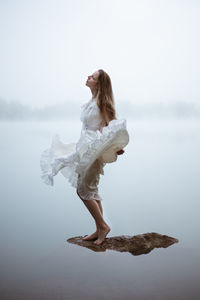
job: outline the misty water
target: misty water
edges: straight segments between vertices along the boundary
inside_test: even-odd
[[[112,229],[107,237],[121,235],[135,235],[150,232],[156,232],[177,238],[180,242],[167,248],[158,248],[146,254],[136,256],[109,250],[105,252],[97,252],[66,242],[68,238],[92,233],[95,229],[95,224],[90,214],[77,195],[75,190],[61,173],[54,177],[54,186],[47,186],[41,180],[39,163],[41,152],[50,146],[52,135],[57,132],[63,142],[76,142],[80,136],[81,123],[73,120],[60,122],[32,121],[0,122],[1,188],[0,232],[1,243],[0,262],[0,299],[132,299],[198,299],[200,290],[199,284],[200,272],[200,220],[199,216],[200,208],[200,122],[191,120],[127,120],[127,126],[130,136],[130,141],[123,155],[118,156],[117,162],[105,165],[104,176],[100,176],[99,193],[103,199],[104,218]]]

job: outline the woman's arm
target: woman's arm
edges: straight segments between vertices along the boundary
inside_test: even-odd
[[[102,119],[102,121],[100,127],[100,131],[102,134],[103,127],[104,127],[108,125],[110,121],[107,115],[105,115],[105,120]]]

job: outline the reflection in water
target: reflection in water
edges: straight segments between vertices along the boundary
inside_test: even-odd
[[[107,238],[105,240],[102,244],[97,246],[91,241],[84,241],[81,236],[71,238],[67,240],[70,243],[85,247],[96,252],[103,252],[107,250],[107,249],[122,252],[128,252],[135,256],[137,255],[146,254],[150,252],[155,248],[167,248],[173,244],[178,242],[178,240],[174,238],[156,233],[148,233],[134,236],[128,236],[126,235]]]

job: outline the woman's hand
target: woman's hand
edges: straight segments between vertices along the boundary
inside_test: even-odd
[[[116,152],[118,155],[124,154],[122,153],[126,152],[122,149]]]

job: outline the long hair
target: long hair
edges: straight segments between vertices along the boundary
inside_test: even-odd
[[[96,94],[97,100],[97,104],[99,108],[101,116],[105,126],[107,126],[110,121],[114,119],[117,119],[116,115],[114,98],[112,89],[112,85],[111,80],[109,76],[104,70],[100,69],[98,71],[99,73],[97,85]]]

